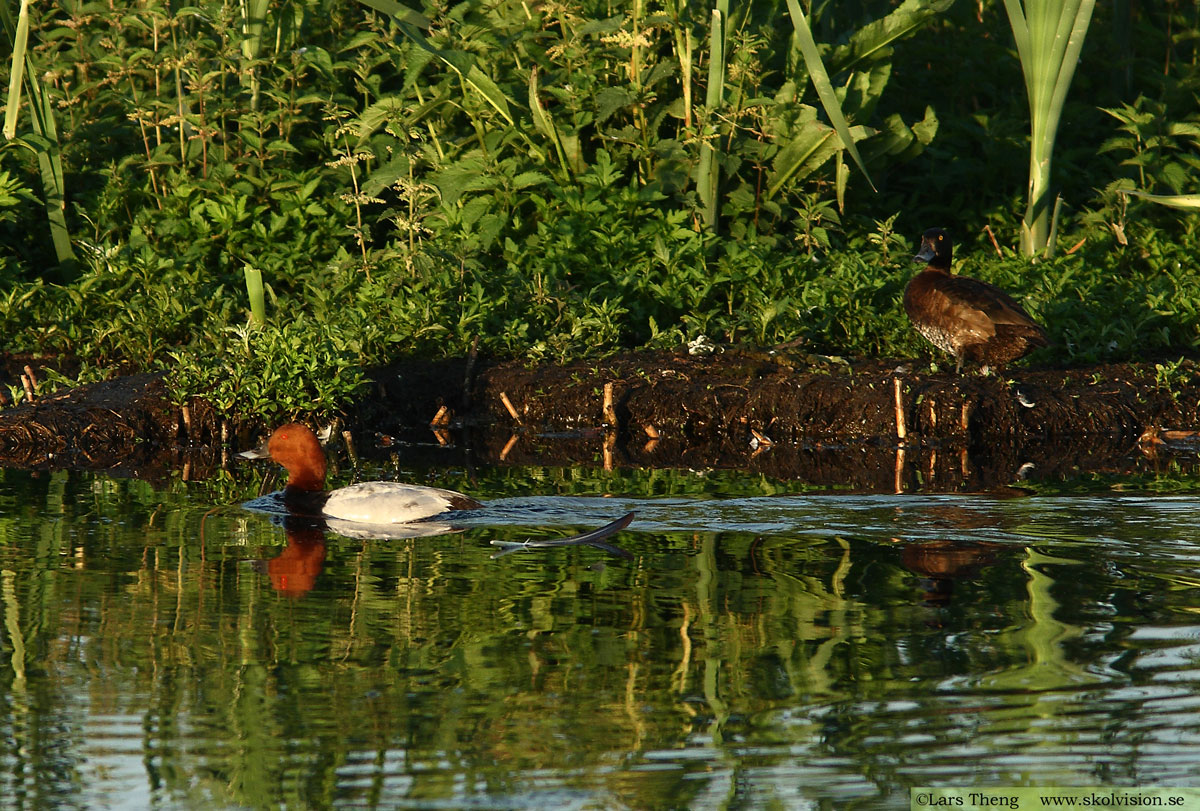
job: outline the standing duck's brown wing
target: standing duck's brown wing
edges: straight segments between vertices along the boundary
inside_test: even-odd
[[[1013,298],[996,286],[970,277],[947,275],[937,287],[952,303],[956,310],[963,313],[963,317],[972,320],[984,319],[992,325],[1004,324],[1029,328],[1043,335],[1044,331]],[[974,311],[978,315],[968,316],[968,311]]]

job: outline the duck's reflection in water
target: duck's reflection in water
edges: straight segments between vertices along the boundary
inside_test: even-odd
[[[922,598],[926,604],[941,606],[948,604],[952,596],[956,581],[976,579],[983,568],[994,563],[1003,545],[983,542],[937,541],[904,546],[901,552],[901,561],[904,567],[922,577],[922,586],[925,590]]]
[[[312,589],[322,571],[326,553],[326,540],[323,522],[297,516],[284,516],[283,523],[288,544],[279,555],[271,559],[256,561],[256,570],[267,574],[273,588],[278,592],[292,598],[302,597]]]

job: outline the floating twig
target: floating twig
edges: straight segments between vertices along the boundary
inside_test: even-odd
[[[630,512],[620,518],[600,528],[578,535],[562,539],[546,540],[527,540],[523,542],[491,541],[492,545],[501,547],[501,551],[491,557],[496,559],[520,550],[569,546],[588,545],[625,558],[632,558],[632,554],[624,550],[601,541],[627,527],[635,516],[636,512]]]

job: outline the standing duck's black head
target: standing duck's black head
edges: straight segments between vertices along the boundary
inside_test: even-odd
[[[915,262],[924,262],[929,266],[948,271],[951,265],[953,249],[952,241],[947,232],[940,228],[930,228],[924,232],[919,253],[913,257]]]

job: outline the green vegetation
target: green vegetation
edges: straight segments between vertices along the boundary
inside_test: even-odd
[[[336,411],[358,392],[365,369],[403,354],[454,355],[473,345],[500,357],[564,358],[625,348],[677,346],[702,334],[719,341],[770,344],[803,337],[815,352],[909,357],[923,351],[899,307],[914,237],[931,224],[953,231],[964,270],[1019,294],[1057,342],[1037,360],[1060,364],[1193,353],[1200,342],[1200,278],[1191,268],[1200,246],[1194,215],[1126,192],[1189,200],[1200,159],[1198,21],[1179,5],[1098,7],[1082,44],[1080,70],[1058,114],[1054,171],[1027,201],[1029,110],[1011,20],[1016,1],[866,0],[860,4],[631,2],[465,3],[407,8],[386,0],[350,5],[317,0],[288,4],[202,2],[184,7],[148,0],[131,7],[73,2],[48,9],[5,0],[8,141],[0,150],[0,322],[6,351],[72,355],[82,362],[84,380],[129,369],[167,369],[177,398],[201,394],[241,417]],[[1048,201],[1062,196],[1056,230],[1036,226],[1050,257],[1032,266],[1019,249]]]

